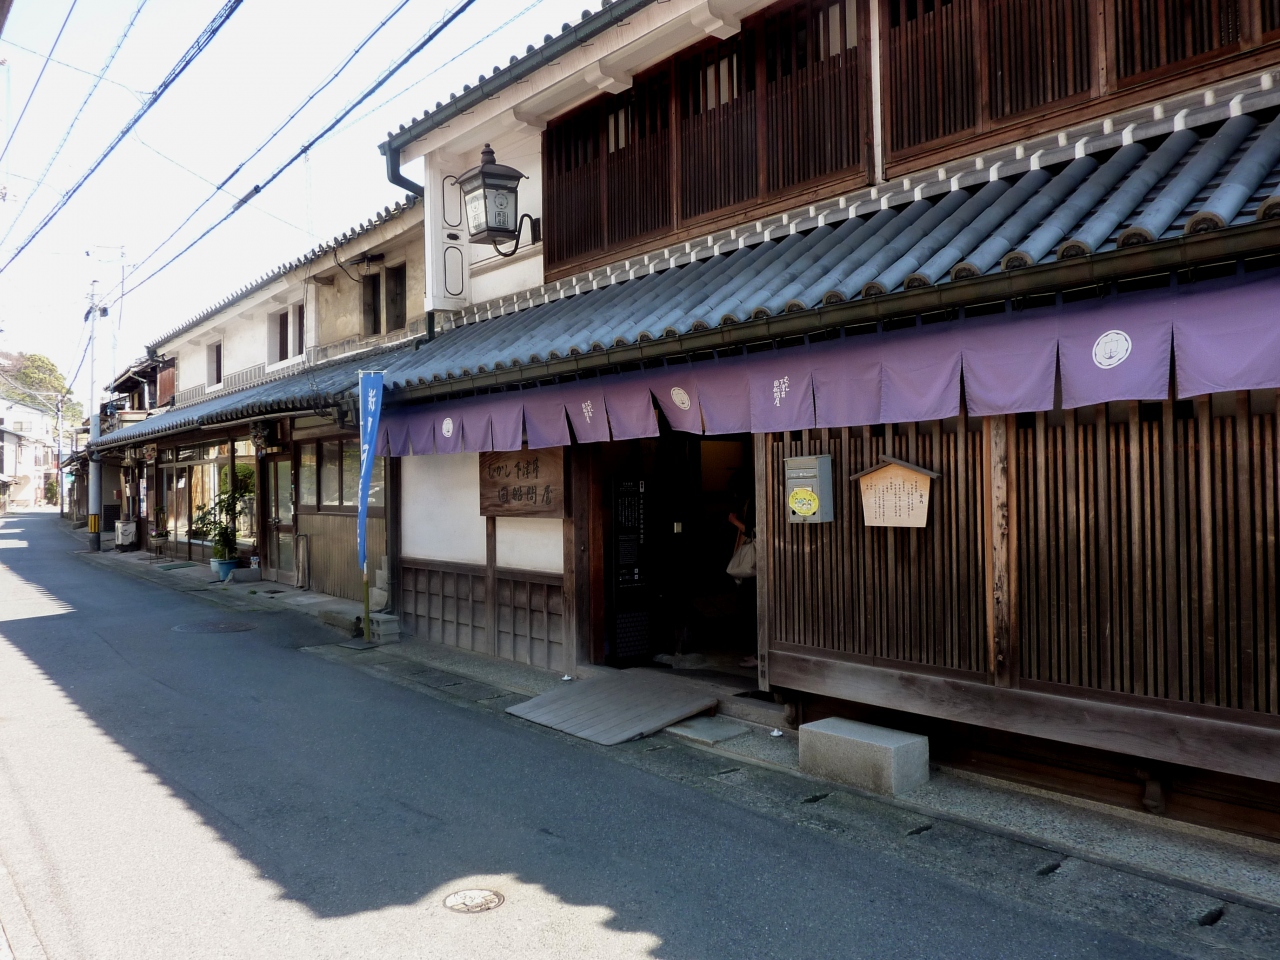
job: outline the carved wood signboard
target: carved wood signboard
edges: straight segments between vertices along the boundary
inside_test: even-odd
[[[882,457],[882,463],[857,475],[862,496],[864,520],[867,526],[902,527],[924,527],[927,521],[931,483],[939,474],[892,458]]]
[[[562,448],[505,452],[487,452],[479,454],[480,494],[480,514],[487,517],[540,517],[565,518],[564,457]]]

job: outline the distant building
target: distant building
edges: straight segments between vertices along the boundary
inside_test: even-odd
[[[0,477],[4,478],[8,488],[7,501],[9,508],[27,508],[44,505],[46,501],[46,484],[51,479],[56,481],[57,469],[56,418],[46,412],[12,401],[0,398]]]

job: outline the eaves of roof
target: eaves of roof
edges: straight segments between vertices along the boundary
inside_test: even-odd
[[[387,384],[399,399],[453,393],[818,329],[1059,290],[1222,259],[1274,251],[1280,218],[1280,97],[1262,87],[1219,104],[1070,144],[1057,138],[1032,154],[868,198],[845,198],[739,236],[682,245],[464,311],[453,329],[388,364]]]
[[[415,117],[408,125],[401,124],[397,133],[388,132],[387,139],[378,148],[384,156],[391,150],[397,151],[433,130],[466,113],[480,103],[558,59],[573,49],[588,42],[605,31],[656,0],[603,0],[602,9],[585,17],[576,25],[566,24],[557,37],[546,36],[541,47],[530,45],[523,57],[513,56],[507,69],[496,69],[492,76],[482,77],[475,86],[465,85],[461,94],[450,94],[450,99],[419,119]]]
[[[689,331],[568,356],[437,379],[414,376],[428,368],[425,360],[414,363],[410,354],[392,359],[387,376],[388,406],[488,392],[513,386],[575,378],[724,350],[740,350],[754,344],[802,340],[809,335],[843,327],[858,327],[961,308],[1002,302],[1015,303],[1027,297],[1092,287],[1104,290],[1112,283],[1129,278],[1181,271],[1230,260],[1272,254],[1280,247],[1280,219],[1269,219],[1222,230],[1176,238],[974,278],[875,297],[856,299],[751,321]],[[459,330],[437,337],[438,344]]]
[[[403,341],[394,345],[364,351],[305,368],[301,371],[228,393],[221,393],[181,408],[164,411],[104,436],[93,446],[103,450],[122,445],[246,419],[326,409],[341,404],[358,384],[359,371],[366,368],[372,360],[409,348]]]
[[[260,290],[298,268],[314,262],[322,257],[362,236],[375,228],[398,218],[419,204],[421,198],[407,193],[404,202],[398,202],[392,207],[386,207],[362,224],[358,223],[337,236],[295,259],[284,263],[224,298],[205,310],[169,331],[146,346],[147,355],[154,355],[160,348],[179,336],[193,329],[228,307]]]

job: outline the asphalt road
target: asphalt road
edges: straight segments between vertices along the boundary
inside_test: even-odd
[[[91,565],[73,553],[83,545],[51,514],[0,517],[0,918],[16,958],[436,958],[884,958],[1156,958],[1174,954],[986,892],[914,865],[771,818],[494,715],[434,699],[296,650],[341,638],[290,612],[254,615],[255,630],[220,634],[175,632],[173,626],[246,616]],[[473,886],[499,890],[507,902],[490,912],[458,915],[441,906],[448,893]]]

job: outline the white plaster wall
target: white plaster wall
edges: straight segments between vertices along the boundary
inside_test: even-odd
[[[206,355],[204,346],[187,343],[183,343],[177,349],[177,391],[180,392],[199,385],[204,385],[206,381]]]
[[[485,271],[473,263],[470,284],[472,302],[479,303],[538,287],[544,282],[543,255],[539,252],[534,256]],[[520,253],[524,253],[523,244]],[[536,249],[541,250],[541,245]]]
[[[406,557],[478,564],[486,563],[486,522],[479,512],[479,476],[478,453],[463,453],[447,455],[410,456],[402,459],[402,552]]]
[[[267,361],[268,357],[267,322],[264,310],[256,310],[250,317],[233,319],[222,329],[223,353],[223,380],[229,375]]]
[[[515,518],[499,517],[496,523],[496,562],[498,567],[563,574],[563,520],[544,518]]]

